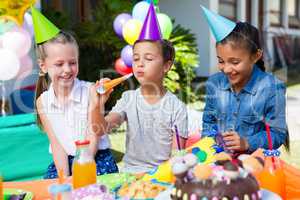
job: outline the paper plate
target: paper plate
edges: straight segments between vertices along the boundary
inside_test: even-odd
[[[5,197],[11,195],[15,195],[13,194],[17,195],[26,193],[26,195],[24,199],[25,200],[32,200],[34,195],[33,194],[32,192],[26,191],[21,189],[5,188],[4,187],[3,195],[4,193],[4,200],[6,200],[6,198]]]

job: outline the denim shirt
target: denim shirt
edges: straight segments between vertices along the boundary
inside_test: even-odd
[[[217,126],[220,132],[232,130],[236,131],[240,136],[246,138],[249,144],[249,152],[252,152],[259,148],[268,148],[268,144],[267,135],[265,129],[265,120],[270,126],[273,147],[274,149],[278,148],[284,143],[287,136],[286,113],[286,98],[285,96],[286,88],[283,82],[279,80],[272,75],[262,71],[255,65],[254,65],[250,80],[247,83],[239,93],[234,92],[226,75],[221,72],[213,75],[206,81],[206,103],[203,115],[203,136],[207,135]]]

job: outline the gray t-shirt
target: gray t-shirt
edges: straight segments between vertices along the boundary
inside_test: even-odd
[[[124,172],[136,173],[147,172],[170,158],[171,155],[174,130],[174,126],[175,124],[178,128],[179,135],[184,138],[187,138],[188,134],[188,127],[187,110],[185,104],[178,99],[174,94],[167,92],[161,100],[155,104],[151,104],[147,103],[141,93],[140,89],[124,92],[121,98],[112,109],[111,113],[119,113],[127,123],[126,142],[126,148],[125,155],[123,159],[124,163]]]

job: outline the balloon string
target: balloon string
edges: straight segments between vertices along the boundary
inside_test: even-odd
[[[2,97],[1,112],[2,116],[6,116],[5,107],[5,94],[6,90],[5,92],[5,86],[3,81],[1,81],[0,84],[1,84],[2,92]]]

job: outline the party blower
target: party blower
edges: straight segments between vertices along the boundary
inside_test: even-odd
[[[104,83],[99,86],[99,88],[97,88],[97,92],[100,94],[104,94],[105,93],[119,84],[128,79],[134,74],[132,73],[125,75],[121,77],[114,79],[108,82]]]

